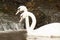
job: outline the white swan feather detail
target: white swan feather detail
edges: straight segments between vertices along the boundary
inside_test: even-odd
[[[21,11],[25,11],[19,16],[21,17],[20,22],[24,19],[25,19],[26,26],[27,34],[28,35],[41,36],[60,36],[60,23],[52,23],[42,26],[39,28],[34,30],[34,28],[36,24],[36,18],[33,13],[29,12],[26,7],[27,6],[21,6],[17,8],[19,9],[18,10],[16,14],[17,14]],[[30,26],[29,23],[29,16],[30,16],[32,20],[32,24]]]

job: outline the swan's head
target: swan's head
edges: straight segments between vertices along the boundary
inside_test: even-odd
[[[18,22],[22,22],[24,18],[25,19],[28,15],[24,13],[23,13],[20,15],[20,21]]]
[[[26,6],[19,6],[17,11],[16,14],[16,16],[19,12],[23,11],[27,11],[27,10]]]

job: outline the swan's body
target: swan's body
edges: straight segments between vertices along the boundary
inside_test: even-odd
[[[26,22],[25,20],[26,25],[27,35],[28,35],[41,36],[53,36],[51,35],[56,36],[60,36],[60,23],[51,23],[43,26],[39,28],[34,30],[34,28],[36,24],[36,19],[34,15],[33,14],[33,13],[27,11],[27,8],[25,6],[21,6],[17,9],[19,9],[19,11],[25,11],[20,15],[21,17],[20,23],[25,17]],[[31,27],[29,24],[29,15],[31,17],[32,21]],[[18,14],[20,12],[15,13]]]

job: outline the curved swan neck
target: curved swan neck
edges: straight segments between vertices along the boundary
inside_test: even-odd
[[[28,12],[28,10],[26,9],[24,9],[24,12]]]
[[[33,13],[27,12],[29,13],[26,13],[27,16],[25,20],[27,32],[29,30],[33,30],[35,28],[36,22],[36,18]],[[29,24],[29,15],[31,17],[32,21],[31,27]]]
[[[36,18],[34,14],[32,13],[29,14],[32,20],[32,25],[31,23],[30,29],[33,30],[35,28],[36,24]]]

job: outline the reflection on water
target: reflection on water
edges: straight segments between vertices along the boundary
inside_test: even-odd
[[[54,37],[42,36],[33,36],[29,35],[31,36],[27,36],[26,40],[60,40],[60,36],[58,37]]]
[[[44,36],[35,36],[29,35],[31,36],[26,36],[27,34],[26,33],[28,32],[24,31],[13,31],[15,32],[4,33],[0,33],[0,40],[60,40],[60,37],[56,36],[50,36],[52,37]]]

